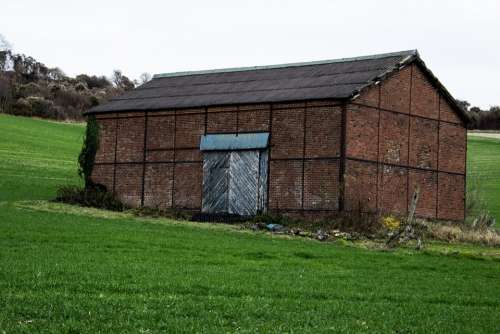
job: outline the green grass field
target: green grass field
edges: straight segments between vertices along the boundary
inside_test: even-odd
[[[488,210],[496,217],[497,225],[500,229],[500,140],[494,139],[475,137],[469,136],[468,141],[468,159],[467,170],[469,178],[469,185],[473,182],[477,183],[478,190],[486,203]]]
[[[7,116],[0,113],[0,201],[31,199],[46,199],[54,197],[57,186],[61,184],[79,182],[76,172],[77,166],[76,158],[81,147],[84,125],[64,124],[33,119]]]
[[[430,333],[500,333],[500,262],[495,257],[470,257],[453,254],[446,256],[432,250],[418,253],[406,250],[394,252],[375,251],[338,243],[327,243],[248,232],[231,226],[176,222],[163,219],[144,219],[121,213],[114,213],[40,201],[52,198],[59,183],[78,183],[75,160],[80,146],[83,127],[0,115],[0,332],[38,333],[43,332],[79,333],[112,332],[152,333],[165,332],[249,332]]]

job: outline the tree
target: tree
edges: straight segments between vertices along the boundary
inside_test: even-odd
[[[11,54],[12,56],[12,47],[10,43],[6,40],[4,36],[0,34],[0,71],[6,71],[11,69],[12,65]]]
[[[121,90],[127,91],[132,89],[136,87],[135,86],[134,82],[129,79],[128,77],[123,74],[121,70],[114,70],[112,77],[112,81],[116,88],[123,89]]]
[[[67,78],[65,74],[60,68],[56,67],[54,68],[49,68],[47,74],[48,78],[55,81],[61,81],[66,79]]]
[[[85,83],[89,89],[93,89],[96,88],[101,89],[108,88],[112,86],[111,82],[104,76],[96,76],[94,75],[90,76],[85,74],[81,74],[75,77],[77,81]]]
[[[1,34],[0,35],[0,52],[11,51],[12,47],[11,43],[8,42],[5,37]]]
[[[9,76],[0,73],[0,112],[9,112],[11,108],[13,91],[12,87],[12,83]]]
[[[466,111],[469,110],[470,105],[471,106],[469,102],[465,100],[462,100],[456,99],[457,104],[461,107],[462,107],[462,109]]]
[[[139,82],[141,85],[146,83],[152,79],[152,77],[150,73],[145,72],[141,74],[139,78]]]

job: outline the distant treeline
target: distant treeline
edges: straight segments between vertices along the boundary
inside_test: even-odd
[[[494,130],[500,129],[500,106],[492,106],[488,109],[482,109],[475,106],[471,107],[470,103],[466,101],[457,100],[457,101],[467,113],[469,117],[470,121],[468,128],[471,129]]]
[[[141,82],[133,81],[116,69],[110,79],[103,76],[80,74],[73,78],[68,76],[59,68],[50,68],[33,58],[22,54],[14,54],[0,34],[0,112],[10,114],[64,120],[83,120],[82,113],[92,107],[104,102],[110,98],[133,88],[138,84],[149,80],[150,76],[146,74],[141,75]]]

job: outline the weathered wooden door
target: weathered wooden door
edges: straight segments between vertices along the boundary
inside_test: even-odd
[[[212,213],[228,213],[229,191],[229,174],[230,152],[211,152],[204,154],[203,169],[203,192],[202,211]]]
[[[204,153],[203,174],[203,196],[202,211],[208,213],[225,213],[246,216],[254,215],[259,211],[265,210],[267,187],[267,151],[263,150],[238,150],[236,151],[216,151]]]

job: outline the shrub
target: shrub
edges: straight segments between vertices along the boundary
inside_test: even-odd
[[[95,162],[95,158],[99,143],[99,127],[95,118],[95,116],[91,116],[88,118],[85,136],[83,142],[83,146],[78,158],[79,166],[78,173],[80,177],[82,177],[85,183],[85,188],[88,188],[92,186],[92,182],[91,178],[93,167]]]
[[[105,187],[101,185],[92,185],[92,186],[84,188],[76,186],[62,186],[57,190],[56,201],[71,204],[116,211],[123,211],[126,207],[111,193],[107,192]]]
[[[401,223],[401,221],[397,218],[392,215],[388,215],[390,216],[383,217],[382,220],[382,225],[387,229],[391,231],[396,230],[400,227]]]
[[[40,117],[43,118],[56,118],[56,113],[53,102],[48,100],[46,100],[43,98],[35,97],[31,97],[31,96],[27,98],[27,99],[31,106],[32,114],[34,116]]]

